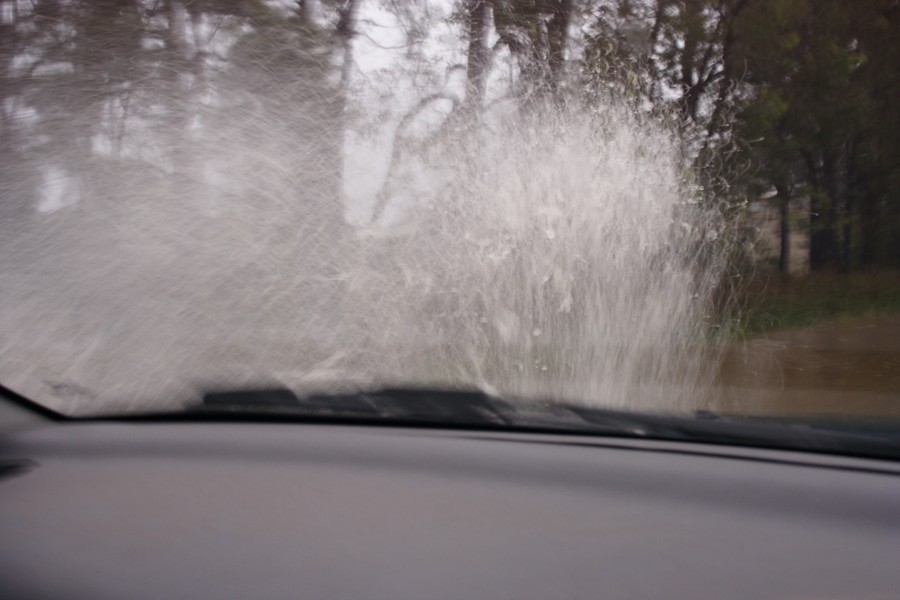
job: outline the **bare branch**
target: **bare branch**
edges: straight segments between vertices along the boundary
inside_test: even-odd
[[[451,100],[454,110],[459,106],[460,100],[458,96],[450,92],[442,91],[424,97],[409,111],[402,117],[395,130],[392,151],[388,169],[384,182],[377,196],[371,220],[375,224],[381,217],[389,199],[390,185],[398,170],[404,146],[403,134],[416,117],[432,103],[439,100]]]

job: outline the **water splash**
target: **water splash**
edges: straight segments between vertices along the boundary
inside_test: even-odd
[[[377,380],[474,384],[504,394],[565,398],[597,405],[678,410],[701,404],[713,357],[704,345],[704,327],[723,262],[703,237],[716,230],[713,213],[701,209],[682,170],[675,138],[661,126],[642,121],[623,107],[610,103],[597,110],[551,108],[529,117],[517,112],[433,144],[408,159],[407,171],[415,174],[419,198],[396,238],[363,240],[365,267],[353,279],[349,296],[359,299],[352,312],[362,314],[363,356],[360,367]]]
[[[90,157],[79,164],[81,202],[6,225],[0,264],[4,279],[0,381],[69,413],[161,409],[194,397],[205,388],[275,381],[303,390],[378,384],[476,386],[510,396],[556,398],[624,408],[680,410],[702,404],[713,361],[702,330],[723,262],[708,239],[716,220],[699,205],[671,132],[610,101],[591,109],[555,106],[531,113],[497,111],[478,127],[460,120],[400,154],[384,199],[393,218],[357,228],[346,225],[339,197],[340,154],[326,115],[311,128],[308,114],[293,120],[289,110],[297,91],[287,86],[280,97],[271,87],[266,102],[224,101],[195,133],[175,167],[146,158]]]

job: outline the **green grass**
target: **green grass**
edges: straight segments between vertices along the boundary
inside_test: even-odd
[[[838,318],[900,314],[900,271],[876,271],[845,274],[827,273],[817,273],[785,279],[776,274],[769,276],[758,276],[738,293],[737,301],[740,312],[736,334],[740,337],[772,330],[806,326]]]

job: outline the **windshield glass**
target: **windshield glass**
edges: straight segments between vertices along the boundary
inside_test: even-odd
[[[510,399],[540,398],[639,412],[713,411],[730,414],[844,418],[900,416],[900,171],[898,157],[900,11],[894,1],[696,0],[299,0],[0,0],[0,384],[69,416],[177,410],[207,392],[264,385],[313,394],[382,387],[476,388]]]

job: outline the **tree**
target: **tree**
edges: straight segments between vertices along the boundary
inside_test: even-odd
[[[880,223],[896,222],[889,207],[895,206],[888,177],[879,176],[896,170],[890,163],[892,141],[885,140],[884,131],[896,132],[897,118],[883,91],[896,89],[897,67],[886,37],[897,31],[895,6],[876,0],[853,4],[833,1],[811,3],[801,0],[772,0],[749,7],[738,36],[738,53],[747,66],[747,81],[753,85],[752,99],[737,120],[748,151],[758,168],[757,174],[781,191],[797,187],[810,199],[810,265],[813,269],[836,268],[847,270],[856,264],[871,265],[887,260],[887,253],[876,251],[884,234]]]
[[[487,45],[491,22],[492,8],[490,0],[467,0],[464,9],[468,41],[467,50],[466,77],[465,108],[468,112],[480,113],[484,100],[488,75],[491,64],[491,52]]]
[[[494,0],[494,23],[501,43],[505,45],[517,62],[521,76],[518,93],[527,103],[559,92],[565,72],[565,59],[570,27],[575,7],[574,0],[528,0],[522,1]]]

